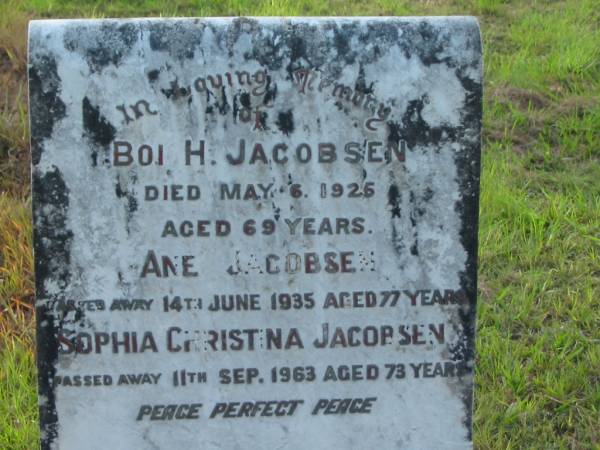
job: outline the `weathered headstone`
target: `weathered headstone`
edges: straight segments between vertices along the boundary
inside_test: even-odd
[[[479,27],[473,18],[369,18],[299,19],[202,19],[34,21],[29,30],[29,66],[38,333],[40,419],[43,449],[339,448],[470,449],[471,443],[482,63]]]

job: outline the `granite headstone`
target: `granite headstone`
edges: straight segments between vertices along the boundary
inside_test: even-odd
[[[41,445],[43,449],[366,449],[471,449],[482,72],[479,26],[473,17],[446,18],[285,18],[85,20],[32,21],[29,33],[29,72]]]

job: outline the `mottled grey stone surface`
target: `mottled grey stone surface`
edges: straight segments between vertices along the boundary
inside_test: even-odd
[[[218,449],[254,448],[319,449],[463,449],[471,447],[482,67],[479,28],[474,18],[266,18],[262,19],[192,19],[33,21],[29,33],[29,72],[41,427],[43,449]],[[214,310],[215,299],[234,302],[234,311]]]

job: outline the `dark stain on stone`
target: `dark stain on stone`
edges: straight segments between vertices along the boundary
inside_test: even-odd
[[[424,191],[423,196],[422,198],[424,202],[428,202],[433,198],[434,192],[431,188],[430,186],[427,186]]]
[[[405,145],[402,139],[402,129],[401,125],[397,122],[391,121],[387,121],[387,128],[388,131],[387,136],[387,140],[388,148],[397,149],[402,152],[400,158],[405,159]],[[391,159],[385,164],[389,164],[392,160],[392,157]]]
[[[441,53],[448,47],[449,35],[431,24],[424,21],[419,26],[417,31],[421,39],[420,45],[416,46],[419,48],[419,56],[423,64],[427,66],[434,64],[438,64],[442,62],[447,62],[447,59],[440,58],[439,54]]]
[[[80,308],[74,307],[74,312],[73,323],[78,323],[81,327],[85,326],[84,320],[85,318],[85,312]]]
[[[126,199],[125,207],[126,217],[126,230],[129,235],[130,231],[130,227],[129,225],[132,219],[134,214],[138,209],[138,202],[133,192],[130,191],[121,187],[121,183],[120,176],[117,176],[115,187],[115,193],[118,199]]]
[[[409,200],[412,206],[412,210],[414,211],[415,221],[414,225],[412,226],[416,226],[416,216],[421,217],[425,214],[425,209],[422,205],[420,200],[417,196],[414,191],[411,190],[410,193],[410,200]]]
[[[67,229],[67,214],[69,206],[69,191],[58,168],[54,165],[53,168],[42,175],[38,170],[34,172],[32,189],[35,211],[35,228],[34,237],[38,238],[35,243],[36,255],[36,273],[39,277],[39,285],[35,287],[42,298],[47,294],[42,280],[51,279],[55,281],[61,289],[66,287],[70,280],[70,248],[73,235],[71,231]],[[49,206],[49,211],[42,213],[43,206]]]
[[[83,130],[83,136],[90,140],[92,150],[91,155],[93,167],[98,165],[98,154],[99,150],[107,150],[109,145],[114,139],[116,135],[116,129],[100,112],[99,107],[93,106],[87,97],[84,97],[82,104]]]
[[[399,45],[405,35],[400,36],[399,29],[403,23],[393,22],[386,23],[378,22],[377,23],[368,23],[366,32],[360,32],[357,28],[358,38],[358,42],[362,44],[370,44],[370,48],[362,52],[360,56],[360,62],[367,64],[377,61],[386,51],[381,49],[389,48],[393,45]]]
[[[211,96],[214,97],[215,97],[213,93],[208,89],[206,89],[206,102],[207,104],[211,102],[210,101]]]
[[[364,66],[362,63],[359,68],[359,74],[357,80],[355,84],[355,91],[364,95],[374,94],[374,82],[370,82],[367,86],[364,68]]]
[[[409,196],[409,202],[410,206],[409,219],[411,224],[412,232],[413,243],[410,248],[410,253],[414,256],[419,256],[418,246],[419,240],[419,236],[417,224],[417,216],[422,216],[425,212],[418,205],[418,200],[416,195],[414,191],[410,189]]]
[[[251,108],[251,103],[250,94],[245,92],[240,94],[240,101],[241,105],[245,108]]]
[[[233,18],[229,27],[224,30],[220,27],[210,24],[208,25],[213,33],[218,37],[218,41],[225,44],[229,56],[234,56],[234,48],[235,44],[243,33],[256,34],[261,31],[261,26],[257,20],[245,17]]]
[[[270,129],[269,128],[267,124],[268,114],[268,113],[264,111],[260,111],[259,113],[258,111],[257,123],[256,121],[255,129],[258,129],[262,131]]]
[[[64,301],[61,297],[59,300],[53,301],[51,302],[52,306],[52,310],[59,326],[63,331],[63,335],[66,336],[66,330],[72,331],[76,327],[82,328],[89,324],[89,321],[86,321],[85,311],[71,302]],[[75,345],[77,345],[74,338],[69,340]]]
[[[295,32],[293,32],[287,41],[287,46],[289,49],[289,62],[286,67],[289,80],[293,79],[293,72],[303,67],[303,64],[301,60],[308,61],[308,54],[306,46],[306,35],[300,32],[297,32],[299,30],[294,30]]]
[[[350,49],[350,45],[348,33],[344,33],[341,29],[334,29],[334,35],[333,44],[337,52],[339,58],[343,58],[349,53]]]
[[[252,50],[244,54],[245,60],[255,60],[264,67],[272,71],[278,71],[282,68],[286,69],[290,80],[294,71],[306,66],[317,67],[324,64],[327,60],[326,50],[331,47],[331,43],[319,36],[319,27],[313,24],[297,23],[279,27],[275,27],[267,31],[256,27],[252,31]]]
[[[180,61],[194,58],[196,49],[201,42],[204,29],[206,25],[202,23],[195,24],[187,21],[156,21],[148,25],[150,48],[155,51],[167,52],[174,58]]]
[[[31,157],[33,166],[39,164],[43,148],[43,141],[51,137],[56,123],[63,119],[66,114],[66,106],[60,97],[61,87],[61,80],[58,75],[55,57],[48,55],[32,55],[30,58],[29,79],[31,134]]]
[[[455,209],[461,219],[460,239],[467,256],[465,270],[460,273],[460,286],[465,295],[465,302],[457,312],[460,324],[458,344],[450,349],[454,359],[465,361],[465,373],[472,381],[475,356],[475,323],[477,296],[477,247],[478,231],[481,142],[482,86],[480,81],[469,78],[466,66],[456,68],[456,74],[466,92],[464,106],[461,111],[461,122],[463,126],[457,136],[460,149],[455,156],[459,189],[462,197],[455,203]],[[468,433],[468,439],[472,440],[472,393],[471,382],[465,383],[461,394],[465,412],[464,426]],[[473,30],[463,30],[468,34],[467,47],[475,49],[475,55],[481,55],[481,43],[478,25],[473,22],[464,26],[477,28]],[[479,71],[479,56],[470,62],[469,66]]]
[[[133,193],[127,190],[122,190],[120,181],[118,176],[117,178],[117,182],[115,186],[115,193],[118,199],[127,198],[127,211],[130,213],[134,213],[138,208],[138,203]]]
[[[154,69],[154,70],[149,71],[147,75],[148,79],[150,82],[154,82],[159,78],[160,72],[158,69]]]
[[[388,123],[390,132],[388,139],[394,142],[397,138],[397,133],[405,141],[408,148],[413,150],[416,146],[423,145],[438,145],[444,142],[455,142],[457,137],[462,133],[462,127],[454,127],[443,125],[436,127],[430,127],[428,123],[423,119],[422,114],[424,107],[429,101],[427,95],[423,95],[421,98],[409,101],[401,120],[403,126],[400,130],[392,127],[392,122]]]
[[[410,100],[402,118],[403,130],[403,136],[406,141],[409,148],[414,148],[419,143],[423,143],[430,142],[429,136],[430,128],[427,122],[423,119],[422,114],[424,107],[423,99]]]
[[[239,111],[238,101],[238,97],[240,97],[240,95],[236,94],[233,96],[232,103],[232,114],[234,123],[237,123],[237,118]]]
[[[130,53],[135,43],[138,39],[138,32],[137,25],[130,23],[120,23],[106,21],[94,26],[88,25],[74,25],[67,28],[64,35],[63,45],[69,51],[79,53],[86,61],[91,72],[101,72],[106,66],[113,65],[118,66],[124,57]]]
[[[306,54],[306,48],[305,39],[300,36],[296,35],[292,36],[288,44],[290,51],[290,58],[292,62],[305,56]]]
[[[399,233],[396,223],[392,223],[392,238],[391,240],[395,251],[398,255],[402,254],[405,248],[404,237],[401,230]],[[402,270],[405,266],[401,263],[400,267]]]
[[[191,87],[180,86],[178,78],[174,78],[176,79],[172,81],[171,80],[169,89],[161,89],[161,92],[165,95],[167,99],[177,100],[184,97],[191,96]]]
[[[411,227],[415,228],[417,225],[416,219],[414,215],[415,214],[410,214],[409,217],[411,223]]]
[[[227,96],[225,86],[221,86],[221,91],[222,101],[219,103],[218,101],[216,105],[221,115],[226,115],[229,110],[230,107],[227,101]]]
[[[100,112],[99,107],[93,106],[87,97],[84,97],[82,102],[83,128],[85,135],[96,145],[104,147],[109,145],[114,139],[116,135],[116,129]]]
[[[294,70],[307,68],[323,70],[324,76],[329,79],[336,79],[341,75],[342,67],[357,62],[367,64],[374,62],[400,40],[399,28],[402,24],[398,22],[386,24],[379,22],[368,23],[366,27],[361,26],[358,21],[341,24],[333,20],[325,22],[321,25],[301,23],[288,24],[284,27],[275,27],[266,32],[255,25],[249,32],[252,38],[252,50],[244,54],[245,60],[254,60],[271,71],[277,71],[284,67],[288,73],[288,78],[292,79]],[[352,50],[351,41],[356,36],[361,44],[370,43],[369,50],[359,52]],[[331,32],[334,36],[333,41],[327,36]]]
[[[388,143],[394,144],[398,145],[400,143],[401,139],[401,125],[398,123],[393,121],[389,121],[388,123],[387,121],[388,129]]]
[[[417,224],[415,214],[414,215],[415,201],[416,199],[414,191],[411,190],[409,193],[409,202],[411,206],[411,212],[409,215],[410,222],[412,227],[415,228]]]
[[[452,58],[449,56],[442,57],[444,50],[449,47],[450,35],[448,27],[435,25],[424,20],[417,25],[406,23],[399,24],[403,32],[401,37],[398,41],[398,45],[402,50],[406,58],[410,58],[414,55],[418,57],[425,66],[429,66],[435,64],[445,63],[449,65],[453,64]]]
[[[294,125],[293,112],[291,108],[287,111],[282,111],[278,113],[278,118],[276,124],[279,130],[288,137],[294,130]]]
[[[277,95],[277,85],[276,83],[272,83],[272,77],[268,74],[266,80],[265,93],[263,97],[263,104],[266,105],[270,105],[275,99]]]
[[[400,206],[401,202],[401,194],[397,185],[395,184],[391,184],[388,190],[388,205],[392,206],[391,213],[391,218],[401,218],[401,210]]]
[[[280,218],[280,216],[281,208],[277,207],[273,201],[272,206],[274,213],[274,217],[277,222]]]
[[[262,66],[267,67],[271,70],[278,71],[283,66],[284,56],[284,51],[285,44],[272,36],[257,35],[255,37],[252,51],[244,54],[244,60],[257,60]]]
[[[37,352],[39,395],[44,401],[40,402],[39,411],[41,426],[41,449],[51,449],[58,436],[58,418],[56,410],[56,399],[53,386],[59,349],[58,336],[61,326],[53,307],[60,299],[58,294],[46,291],[46,286],[52,284],[63,290],[69,285],[71,277],[71,247],[74,233],[67,227],[69,204],[69,191],[58,168],[54,166],[44,173],[34,168],[32,178],[33,217],[35,225],[33,233],[35,258],[36,314],[37,322]]]
[[[128,212],[131,213],[135,212],[138,208],[138,204],[137,201],[134,196],[130,193],[129,194],[127,197],[128,203]]]
[[[418,246],[418,238],[416,238],[410,249],[410,253],[414,256],[418,256],[419,255]]]

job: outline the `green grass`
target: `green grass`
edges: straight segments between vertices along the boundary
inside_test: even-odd
[[[0,349],[0,448],[9,450],[32,449],[36,448],[39,435],[37,427],[36,377],[34,368],[35,364],[30,342],[25,342],[15,338],[3,341],[3,345]]]
[[[24,103],[25,27],[28,17],[59,17],[259,15],[371,15],[476,14],[482,24],[485,66],[484,138],[481,191],[478,328],[474,443],[480,449],[600,449],[600,5],[597,0],[547,1],[458,0],[290,1],[211,0],[207,1],[110,1],[6,0],[0,6],[0,193],[0,252],[0,448],[35,448],[37,437],[35,383],[32,349],[30,224],[28,197],[26,108]]]
[[[484,158],[480,244],[480,296],[477,346],[479,350],[477,385],[476,441],[484,448],[594,448],[598,443],[600,404],[600,337],[598,332],[599,226],[600,196],[592,190],[600,175],[597,165],[587,172],[582,168],[576,176],[571,170],[546,173],[520,166],[521,159],[507,152],[500,154],[487,153]]]

